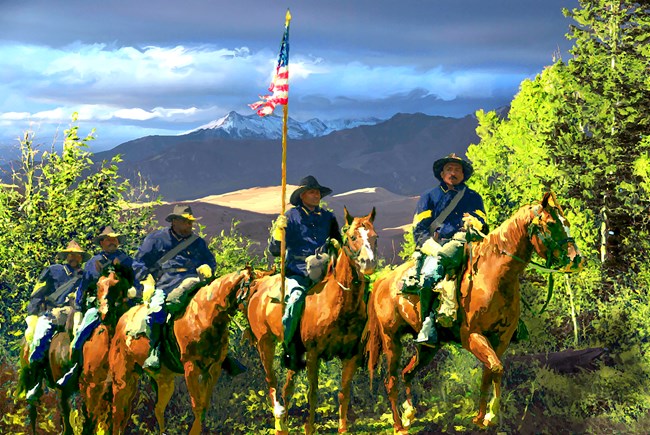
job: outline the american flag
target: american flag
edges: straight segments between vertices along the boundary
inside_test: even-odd
[[[289,58],[289,24],[291,16],[287,10],[287,15],[285,23],[285,30],[283,36],[278,60],[274,76],[268,90],[273,94],[264,96],[260,96],[261,100],[248,106],[257,111],[258,115],[265,116],[272,114],[277,105],[286,105],[288,101],[288,94],[289,86],[288,82],[289,72],[288,66]]]

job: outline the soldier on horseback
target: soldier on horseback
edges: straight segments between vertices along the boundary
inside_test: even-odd
[[[89,293],[89,289],[100,277],[104,269],[111,264],[120,264],[132,270],[133,259],[118,247],[124,242],[125,236],[114,231],[111,226],[104,226],[99,235],[93,239],[93,243],[97,244],[101,247],[101,251],[92,257],[86,264],[81,282],[77,289],[75,300],[76,309],[75,318],[74,338],[71,344],[71,358],[74,362],[79,358],[80,352],[84,344],[101,321],[97,308],[94,304],[96,295]],[[129,297],[133,298],[141,294],[139,282],[135,281],[134,287],[129,290]],[[78,365],[77,362],[60,382],[65,382],[65,378],[72,374]],[[81,315],[84,308],[86,310],[81,320]]]
[[[269,250],[275,257],[280,255],[282,238],[286,237],[286,259],[285,308],[282,319],[284,331],[283,344],[285,353],[284,362],[288,368],[295,369],[302,365],[300,337],[296,333],[304,308],[307,291],[317,282],[310,278],[306,261],[308,257],[315,254],[317,250],[323,248],[329,240],[342,241],[337,220],[333,213],[320,207],[320,202],[322,198],[332,193],[332,189],[320,185],[314,176],[309,175],[300,181],[300,186],[291,194],[290,203],[294,206],[283,215],[278,216],[273,227]]]
[[[453,153],[445,157],[437,160],[433,164],[433,175],[440,181],[440,185],[422,194],[418,202],[413,223],[413,233],[416,249],[414,257],[417,266],[406,276],[405,289],[418,288],[420,293],[421,314],[423,322],[422,327],[416,341],[423,344],[434,345],[437,341],[437,334],[435,329],[436,313],[431,312],[434,289],[440,292],[440,308],[436,320],[441,326],[451,327],[456,318],[457,305],[456,296],[456,276],[464,258],[464,244],[470,239],[486,232],[483,201],[479,194],[464,184],[472,176],[473,169],[470,163]]]
[[[27,400],[37,398],[40,385],[40,379],[27,379],[34,374],[37,367],[44,359],[52,338],[56,332],[64,327],[71,309],[69,296],[73,295],[82,277],[81,264],[90,257],[75,241],[70,241],[65,249],[57,253],[57,259],[65,260],[65,264],[54,264],[44,269],[39,278],[30,297],[30,301],[27,310],[28,314],[26,321],[28,326],[25,332],[26,344],[29,348],[27,366],[21,368],[21,380],[18,395],[26,394]]]
[[[155,231],[146,236],[138,250],[133,266],[136,276],[144,285],[146,294],[151,290],[151,286],[156,283],[148,305],[149,311],[147,320],[150,344],[150,353],[144,364],[145,368],[156,370],[160,368],[160,351],[162,328],[166,323],[169,315],[175,314],[185,300],[185,295],[196,283],[211,277],[216,267],[216,260],[204,239],[193,233],[193,223],[201,218],[194,217],[190,205],[175,205],[172,212],[164,219],[171,224],[168,228]]]

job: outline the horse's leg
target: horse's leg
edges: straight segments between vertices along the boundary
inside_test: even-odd
[[[172,396],[174,391],[174,374],[163,366],[158,375],[155,377],[154,386],[156,393],[155,416],[159,426],[160,433],[165,433],[165,422],[164,415],[166,407]]]
[[[468,348],[484,365],[483,373],[480,390],[479,409],[477,416],[472,421],[479,426],[484,426],[490,423],[494,415],[491,415],[490,419],[486,419],[487,406],[490,390],[490,386],[498,381],[499,384],[498,389],[495,385],[495,401],[492,405],[498,405],[499,397],[496,396],[497,390],[500,396],[500,382],[503,371],[503,365],[499,357],[486,337],[477,333],[470,333],[468,340]],[[500,344],[498,350],[501,355],[507,347],[507,344]]]
[[[394,431],[397,434],[407,433],[402,424],[399,409],[398,401],[399,397],[398,382],[398,378],[397,374],[399,370],[399,365],[402,352],[402,347],[400,341],[400,337],[395,337],[395,340],[382,332],[383,349],[385,349],[385,353],[387,368],[387,373],[385,381],[385,385],[392,412]]]
[[[361,355],[355,355],[355,356],[342,362],[341,390],[338,395],[339,403],[339,425],[338,432],[343,433],[347,432],[348,422],[347,417],[350,400],[351,381],[357,369],[360,365],[361,359]]]
[[[70,398],[72,393],[67,387],[59,390],[59,407],[61,415],[61,422],[64,429],[64,434],[69,435],[75,434],[74,433],[72,426],[70,423],[70,413],[71,415]]]
[[[418,349],[402,372],[402,378],[404,382],[406,396],[406,400],[403,405],[404,409],[401,420],[403,426],[407,429],[412,425],[415,415],[415,409],[412,398],[412,380],[422,367],[425,367],[431,360],[441,347],[439,346],[434,347],[424,346],[418,346]]]
[[[503,372],[503,365],[499,358],[486,337],[484,335],[477,333],[470,333],[468,340],[468,348],[485,366],[489,370],[494,373],[499,373]]]
[[[305,434],[310,435],[315,432],[314,426],[315,416],[315,411],[317,406],[318,396],[318,377],[319,373],[318,360],[318,356],[315,350],[311,350],[307,355],[307,374],[309,386],[308,397],[309,415],[304,427]]]
[[[191,400],[194,417],[194,421],[189,433],[191,435],[200,435],[206,411],[208,409],[213,389],[221,373],[221,363],[212,363],[207,370],[203,370],[193,361],[188,361],[184,364],[186,381]]]
[[[112,364],[111,371],[113,399],[112,404],[112,416],[113,434],[119,434],[124,433],[131,414],[132,401],[136,393],[139,376],[134,370],[128,370],[124,360],[118,361],[112,359]]]
[[[257,345],[258,350],[265,373],[265,379],[269,388],[269,395],[273,409],[273,413],[274,417],[276,434],[288,434],[288,430],[286,422],[286,408],[279,402],[277,395],[277,388],[278,386],[277,377],[273,366],[276,342],[272,334],[267,334],[259,339]]]
[[[109,336],[103,324],[95,331],[87,341],[82,349],[83,359],[83,368],[80,375],[80,390],[83,400],[85,411],[84,413],[87,419],[85,427],[88,431],[93,430],[97,431],[101,420],[103,425],[110,416],[110,406],[106,399],[107,391],[110,387],[110,380],[108,372],[108,348],[110,344]]]

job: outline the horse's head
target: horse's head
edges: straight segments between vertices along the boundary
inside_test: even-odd
[[[344,211],[346,224],[343,228],[343,238],[344,244],[343,248],[351,259],[356,263],[361,273],[366,274],[373,274],[377,263],[376,251],[377,237],[373,224],[376,212],[374,206],[370,213],[366,216],[360,217],[352,217],[344,206]]]
[[[131,269],[118,263],[110,264],[103,269],[102,273],[97,282],[97,297],[98,311],[103,322],[107,322],[107,318],[114,310],[112,308],[124,305],[128,297],[128,290],[132,287],[134,282],[133,273]],[[116,314],[117,318],[122,313]]]
[[[532,206],[533,219],[529,228],[530,239],[536,252],[547,261],[547,266],[562,269],[567,272],[582,270],[584,260],[570,234],[570,225],[557,201],[556,196],[551,192],[547,192],[540,204]]]

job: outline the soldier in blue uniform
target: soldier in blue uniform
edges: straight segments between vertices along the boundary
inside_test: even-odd
[[[405,285],[420,288],[421,310],[423,325],[416,341],[423,344],[434,345],[437,341],[437,335],[434,324],[436,314],[431,312],[432,290],[446,275],[452,277],[456,274],[464,259],[464,246],[468,239],[480,235],[487,230],[485,226],[483,200],[479,194],[464,184],[473,174],[473,168],[470,163],[453,153],[445,157],[437,160],[433,164],[433,175],[440,181],[439,185],[422,194],[416,206],[413,229],[413,233],[416,249],[414,256],[416,263],[415,273]],[[440,287],[441,307],[443,311],[438,318],[438,323],[448,328],[454,322],[457,305],[455,279],[442,281]]]
[[[166,217],[166,221],[171,223],[170,227],[152,232],[143,241],[135,257],[133,267],[137,280],[149,282],[155,281],[155,288],[149,304],[149,315],[147,321],[149,327],[150,353],[144,364],[145,368],[156,370],[160,367],[159,350],[162,326],[167,322],[168,313],[173,314],[185,304],[186,293],[197,283],[211,277],[216,267],[216,260],[204,239],[193,233],[193,223],[201,218],[194,217],[190,205],[175,205],[173,211]]]
[[[27,394],[27,400],[38,396],[40,384],[40,377],[34,376],[38,366],[44,359],[52,338],[56,332],[64,327],[71,309],[69,296],[73,295],[82,277],[81,264],[91,256],[83,250],[75,241],[70,241],[65,249],[57,253],[57,259],[65,260],[66,264],[54,264],[44,269],[39,277],[30,298],[27,310],[28,315],[26,321],[28,326],[25,332],[26,343],[29,347],[27,366],[21,368],[21,380],[18,395]]]
[[[72,360],[79,359],[80,351],[84,344],[101,321],[98,310],[95,304],[95,295],[88,294],[89,287],[99,279],[104,268],[110,264],[119,264],[132,269],[133,259],[118,247],[124,242],[125,236],[115,232],[111,226],[106,226],[101,229],[100,234],[93,239],[93,243],[97,244],[101,247],[101,251],[92,257],[86,264],[81,282],[77,289],[75,301],[76,306],[74,339],[71,344]],[[133,298],[141,294],[139,285],[136,280],[133,288],[129,290],[129,296]],[[65,378],[71,374],[77,368],[76,364],[60,382],[65,382]],[[83,309],[87,309],[83,315],[83,320],[79,319]]]
[[[302,364],[301,345],[299,337],[294,338],[297,329],[304,309],[306,294],[310,287],[316,283],[311,281],[307,271],[306,258],[315,253],[317,249],[322,247],[330,240],[336,240],[340,245],[341,237],[338,223],[333,213],[320,207],[320,202],[322,198],[332,193],[332,189],[320,185],[316,179],[311,175],[302,179],[299,186],[291,195],[290,202],[294,207],[278,217],[274,224],[269,249],[274,256],[280,255],[282,237],[286,237],[285,288],[285,309],[282,320],[284,328],[283,344],[285,351],[284,363],[288,368],[296,369]]]

